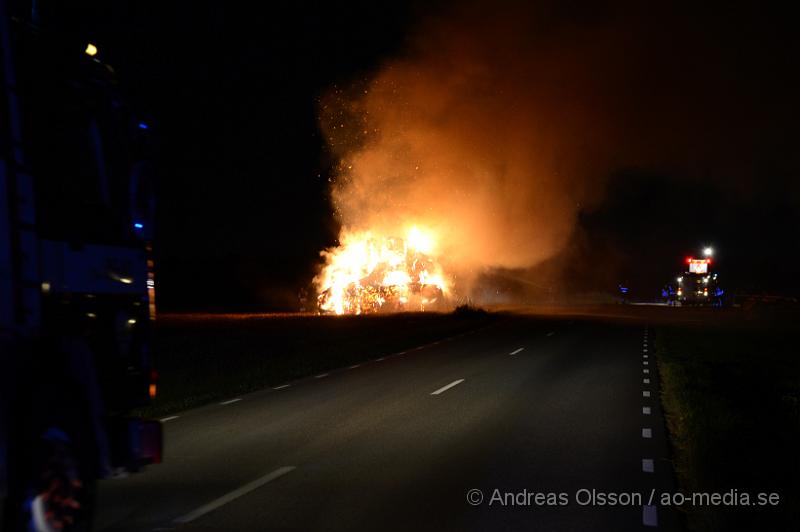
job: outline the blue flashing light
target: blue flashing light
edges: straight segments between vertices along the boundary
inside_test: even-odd
[[[136,222],[133,224],[135,229],[139,230],[143,229],[144,225],[143,224],[139,222]]]
[[[144,130],[146,130],[150,127],[144,122],[139,122],[138,124],[138,128]]]

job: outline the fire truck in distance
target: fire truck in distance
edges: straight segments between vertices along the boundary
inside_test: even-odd
[[[57,9],[42,0],[25,9],[22,1],[9,4],[0,0],[0,146],[0,440],[0,498],[4,531],[91,530],[96,480],[135,471],[161,460],[161,424],[132,416],[131,411],[148,403],[158,390],[150,353],[150,328],[154,313],[154,282],[151,244],[154,218],[152,171],[144,156],[149,124],[136,119],[122,97],[111,68],[101,61],[97,47],[75,37],[70,28],[47,16]]]
[[[711,256],[700,259],[686,257],[686,270],[677,277],[674,292],[674,301],[682,305],[695,306],[721,306],[724,292],[719,283],[718,274],[711,271],[713,262]]]

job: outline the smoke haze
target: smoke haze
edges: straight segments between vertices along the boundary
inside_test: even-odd
[[[721,52],[713,38],[737,30],[723,25],[711,28],[684,17],[676,8],[631,5],[626,11],[585,6],[568,12],[555,3],[492,2],[491,8],[474,2],[427,18],[415,31],[403,56],[387,62],[368,80],[333,92],[321,102],[321,126],[339,166],[333,189],[335,209],[344,228],[371,229],[394,235],[409,222],[424,225],[439,232],[443,256],[463,274],[494,268],[529,269],[563,252],[575,235],[579,214],[596,208],[602,202],[609,175],[621,167],[678,168],[682,175],[729,185],[727,194],[747,193],[755,143],[767,145],[776,138],[774,122],[766,132],[751,102],[762,97],[743,77],[767,72],[748,72],[735,53]]]

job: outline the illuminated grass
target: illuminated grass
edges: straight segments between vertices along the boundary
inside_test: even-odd
[[[656,345],[662,385],[662,398],[674,456],[674,464],[680,486],[684,492],[726,492],[733,489],[743,492],[778,492],[782,503],[777,508],[733,507],[684,508],[690,529],[706,531],[739,530],[800,530],[800,410],[797,405],[800,394],[800,359],[793,335],[788,331],[664,327],[657,330]]]

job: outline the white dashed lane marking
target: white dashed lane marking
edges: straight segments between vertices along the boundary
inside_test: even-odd
[[[658,527],[657,508],[653,505],[649,504],[643,506],[642,521],[643,525],[649,527]],[[650,458],[642,458],[642,468],[643,473],[654,473],[654,460]],[[645,328],[643,343],[643,365],[648,366],[648,332]],[[647,427],[641,429],[641,436],[645,439],[652,439],[652,429]],[[642,372],[649,377],[643,377],[643,384],[650,384],[649,369],[645,367]],[[651,406],[642,406],[642,415],[651,415]],[[651,395],[651,391],[643,389],[642,396],[648,399]]]
[[[212,501],[183,516],[174,519],[173,523],[183,524],[188,523],[213,511],[220,507],[241,497],[286,474],[295,469],[295,466],[285,466],[255,480]]]
[[[442,387],[431,393],[431,395],[438,395],[463,382],[464,382],[464,379],[461,379],[454,381],[447,385]]]
[[[162,418],[158,421],[163,422],[167,422],[179,418],[179,416],[167,416],[169,417]]]
[[[525,348],[521,347],[509,353],[509,355],[515,355],[523,351],[524,349]]]
[[[218,403],[221,405],[227,405],[232,404],[238,402],[242,400],[241,398],[236,398],[229,400]]]

